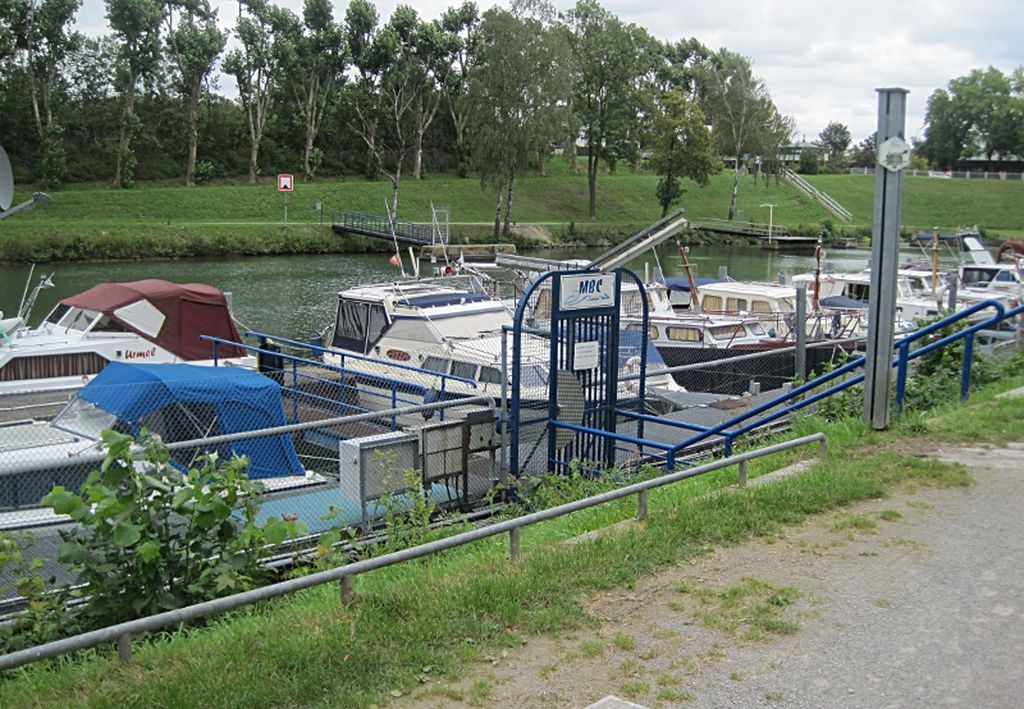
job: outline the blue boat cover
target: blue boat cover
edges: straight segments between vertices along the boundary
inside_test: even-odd
[[[257,372],[234,367],[215,367],[184,364],[134,364],[110,362],[77,396],[118,417],[137,435],[149,416],[173,405],[210,405],[216,413],[216,430],[189,428],[189,410],[183,406],[164,412],[162,420],[165,424],[172,422],[180,433],[173,436],[173,440],[189,440],[211,435],[228,434],[286,425],[280,390],[276,382]],[[251,463],[247,473],[250,479],[299,475],[305,472],[290,437],[284,433],[247,440],[235,441],[219,448],[219,453],[247,456]]]
[[[820,299],[820,305],[832,308],[859,309],[866,309],[869,304],[841,295],[836,295]]]
[[[675,276],[665,278],[665,284],[670,291],[676,291],[689,292],[690,288],[689,280],[685,277]],[[698,287],[709,284],[721,282],[721,279],[709,277],[699,277],[694,279]]]

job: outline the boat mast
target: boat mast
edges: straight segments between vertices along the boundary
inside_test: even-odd
[[[699,313],[701,309],[699,299],[699,295],[696,282],[687,256],[688,248],[677,241],[677,245],[680,254],[682,267],[684,268],[689,284],[691,296],[690,307],[695,313]]]

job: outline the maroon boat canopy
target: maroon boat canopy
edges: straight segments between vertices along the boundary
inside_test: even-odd
[[[61,300],[63,304],[103,313],[124,327],[186,360],[213,359],[213,343],[200,339],[200,335],[207,335],[239,343],[240,338],[232,320],[224,294],[216,288],[201,284],[177,284],[158,279],[146,279],[132,282],[101,284],[81,293]],[[217,357],[245,357],[245,352],[237,347],[218,345]]]

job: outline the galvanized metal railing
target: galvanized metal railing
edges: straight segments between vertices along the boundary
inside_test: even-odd
[[[823,458],[828,454],[825,434],[817,433],[637,483],[628,486],[424,544],[244,592],[143,618],[118,624],[0,656],[0,671],[11,669],[45,659],[115,641],[122,660],[131,659],[133,636],[200,619],[212,614],[227,611],[332,582],[340,582],[341,601],[347,603],[351,600],[354,576],[426,556],[505,533],[509,534],[509,555],[514,562],[521,558],[521,531],[525,527],[609,502],[637,495],[637,519],[644,520],[648,515],[648,491],[735,465],[740,466],[740,480],[745,482],[747,461],[813,443],[819,446],[818,455]]]

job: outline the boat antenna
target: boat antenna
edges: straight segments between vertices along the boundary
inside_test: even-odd
[[[35,263],[33,262],[30,266],[30,270],[26,280],[22,296],[17,313],[20,317],[24,311],[26,298],[28,293],[29,286],[34,272]]]
[[[931,291],[933,299],[937,297],[937,285],[939,262],[939,245],[940,239],[938,226],[933,227],[931,257],[932,272],[931,279]]]
[[[53,273],[41,276],[39,281],[28,297],[27,302],[23,294],[23,299],[18,311],[18,315],[23,321],[27,323],[41,290],[56,287],[52,280]],[[31,276],[35,264],[33,264],[33,269],[30,269],[29,280]],[[26,283],[26,291],[28,284],[28,280]]]

